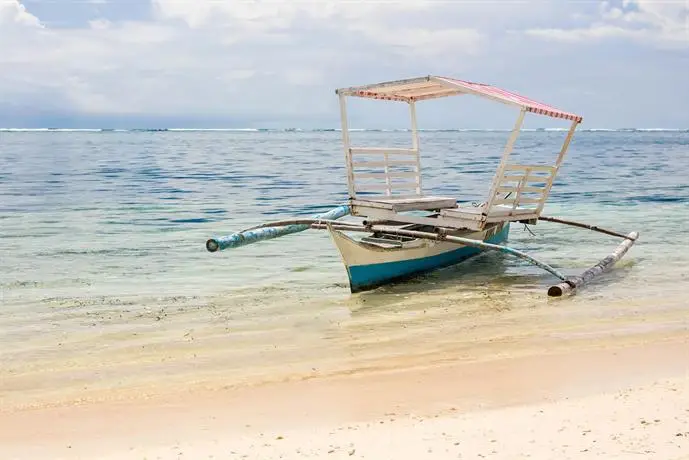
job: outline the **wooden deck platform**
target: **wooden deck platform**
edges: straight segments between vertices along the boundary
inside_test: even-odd
[[[351,201],[352,205],[360,209],[365,208],[383,209],[395,212],[400,212],[420,210],[437,210],[449,208],[455,208],[457,205],[456,199],[451,197],[426,196],[408,197],[382,196],[378,197],[360,197]]]

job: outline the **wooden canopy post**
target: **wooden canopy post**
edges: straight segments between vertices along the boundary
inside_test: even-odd
[[[488,200],[485,206],[485,211],[490,210],[497,194],[497,191],[500,186],[501,181],[511,153],[518,137],[526,114],[526,109],[522,108],[505,147],[503,153],[500,163],[495,175]]]
[[[571,125],[564,142],[560,152],[557,158],[555,166],[558,170],[561,165],[567,152],[575,131],[577,127],[580,122],[579,120],[574,120]]]
[[[416,191],[417,195],[421,195],[422,191],[422,187],[421,166],[420,162],[419,141],[417,123],[417,117],[416,112],[415,101],[411,100],[409,103],[411,123],[412,143],[412,148],[416,154],[416,163],[417,175],[416,179],[417,187]]]
[[[548,197],[552,187],[553,183],[559,171],[561,165],[567,152],[575,131],[577,127],[581,120],[574,120],[571,125],[561,149],[556,160],[555,167],[550,180],[547,183],[544,192],[544,196]],[[545,204],[545,200],[540,203],[537,209],[537,213],[539,216],[542,211]]]
[[[339,99],[341,122],[341,130],[347,170],[348,191],[350,200],[356,197],[352,160],[350,148],[350,142],[348,124],[346,102],[346,96],[343,94],[338,94]]]

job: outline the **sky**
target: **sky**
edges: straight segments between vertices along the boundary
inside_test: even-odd
[[[441,75],[493,84],[584,116],[582,128],[689,128],[689,0],[501,0],[0,0],[0,127],[305,127],[327,128],[340,126],[335,88],[428,75]],[[517,110],[467,96],[419,103],[419,121],[421,128],[510,128]],[[351,127],[384,128],[408,126],[407,111],[396,102],[355,101],[351,105]],[[562,121],[528,117],[527,127],[562,126]]]

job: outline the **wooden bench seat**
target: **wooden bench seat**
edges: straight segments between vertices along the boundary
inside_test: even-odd
[[[484,206],[470,207],[458,207],[451,209],[442,209],[440,212],[440,218],[444,219],[455,220],[459,222],[464,222],[467,228],[478,230],[483,228],[486,224],[500,222],[529,220],[538,218],[537,210],[532,208],[513,208],[510,206],[497,205],[492,207],[487,213]]]
[[[393,196],[373,196],[364,198],[360,196],[350,201],[353,207],[372,208],[387,210],[395,212],[416,211],[453,208],[457,207],[456,199],[451,197],[425,196],[396,198]]]

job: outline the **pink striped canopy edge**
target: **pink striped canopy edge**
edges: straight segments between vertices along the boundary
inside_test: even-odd
[[[439,79],[460,87],[467,89],[471,92],[476,93],[501,100],[505,102],[519,105],[525,108],[529,112],[547,116],[575,121],[580,123],[583,120],[581,116],[568,112],[563,111],[551,106],[528,98],[510,91],[486,84],[479,83],[461,80],[445,77],[436,77]]]
[[[420,101],[464,94],[473,94],[480,97],[484,97],[511,105],[520,107],[529,112],[546,116],[574,121],[578,123],[582,122],[582,117],[573,113],[563,111],[549,105],[533,100],[510,91],[486,84],[438,76],[425,76],[416,78],[392,81],[362,86],[338,89],[337,94],[374,99],[405,102]]]

